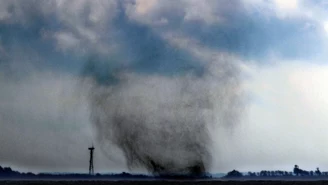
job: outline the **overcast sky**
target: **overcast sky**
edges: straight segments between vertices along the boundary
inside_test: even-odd
[[[146,74],[157,74],[161,75],[174,74],[190,68],[197,69],[210,60],[223,54],[230,56],[229,60],[238,63],[242,77],[242,86],[247,95],[244,113],[240,123],[234,126],[232,133],[218,130],[213,138],[214,142],[212,172],[226,172],[233,169],[242,171],[257,170],[291,170],[296,163],[302,168],[313,170],[317,167],[328,172],[328,149],[327,145],[328,115],[328,56],[327,52],[328,36],[328,3],[324,0],[75,0],[0,0],[0,165],[13,167],[18,170],[35,172],[46,171],[86,172],[88,168],[88,153],[87,148],[93,141],[96,146],[95,155],[95,171],[106,172],[110,171],[119,172],[128,169],[119,159],[119,153],[113,152],[109,158],[98,148],[90,122],[88,105],[79,89],[81,72],[87,62],[105,63],[109,69],[128,68]]]

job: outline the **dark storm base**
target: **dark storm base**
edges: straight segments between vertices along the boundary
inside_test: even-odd
[[[209,178],[204,174],[206,174],[205,167],[202,161],[200,161],[193,165],[188,167],[182,168],[181,167],[178,171],[182,174],[178,175],[176,174],[177,170],[172,170],[172,166],[167,167],[163,166],[158,163],[154,162],[154,160],[150,159],[149,159],[147,164],[149,164],[149,168],[152,173],[156,176],[160,178]],[[171,172],[174,171],[176,172]]]
[[[82,180],[72,181],[67,180],[65,181],[0,181],[0,185],[90,185],[128,185],[165,185],[170,184],[175,185],[173,184],[180,185],[271,185],[275,184],[286,185],[306,185],[310,184],[317,185],[328,184],[328,181],[228,181],[210,180],[212,181],[205,180],[201,181],[189,180],[185,180],[181,181],[177,180],[150,180],[146,181],[142,180],[136,181],[103,181],[105,180],[98,181],[92,180],[80,181]]]

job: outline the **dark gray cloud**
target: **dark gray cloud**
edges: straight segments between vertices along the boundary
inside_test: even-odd
[[[233,57],[222,56],[206,69],[203,75],[199,76],[189,73],[181,73],[177,75],[170,76],[158,74],[139,74],[135,72],[118,73],[116,77],[116,83],[105,84],[99,81],[99,73],[95,73],[91,80],[96,79],[89,91],[89,98],[92,122],[97,132],[97,136],[105,151],[111,151],[113,144],[123,151],[129,167],[144,167],[150,172],[185,172],[189,172],[187,168],[199,166],[202,172],[211,169],[211,142],[209,129],[218,127],[222,129],[231,128],[237,124],[243,111],[242,94],[239,81],[239,72]],[[161,166],[162,170],[154,169],[154,164]]]

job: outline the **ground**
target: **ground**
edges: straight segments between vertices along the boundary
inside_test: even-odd
[[[177,185],[271,185],[275,184],[286,185],[304,185],[313,184],[317,185],[328,184],[328,181],[191,181],[187,180],[183,181],[177,181],[171,180],[167,181],[161,180],[163,181],[152,181],[148,180],[150,181],[0,181],[0,185],[90,185],[88,184],[97,185],[164,185],[168,184]]]

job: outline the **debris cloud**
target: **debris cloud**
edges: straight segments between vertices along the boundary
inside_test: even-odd
[[[115,72],[108,70],[109,75],[104,75],[104,68],[99,72],[92,67],[93,71],[87,74],[84,82],[90,85],[88,98],[91,110],[91,119],[99,140],[104,150],[109,151],[115,146],[123,152],[127,165],[130,169],[142,167],[154,174],[172,174],[180,173],[192,175],[199,175],[208,171],[211,166],[211,129],[220,126],[232,126],[238,122],[242,110],[241,95],[241,89],[239,79],[239,71],[234,59],[227,57],[222,57],[211,64],[204,65],[203,73],[196,73],[192,70],[173,75],[151,74],[140,73],[126,70]]]

